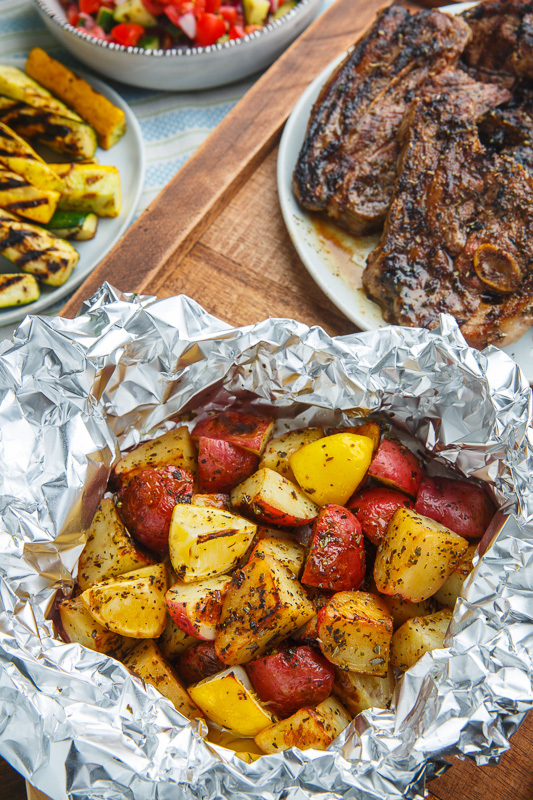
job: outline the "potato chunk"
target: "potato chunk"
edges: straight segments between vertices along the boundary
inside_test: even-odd
[[[224,574],[232,570],[240,558],[246,551],[256,532],[256,525],[242,517],[214,508],[178,504],[174,507],[169,534],[169,548],[172,565],[179,579],[186,583],[196,582]]]
[[[293,472],[289,464],[289,457],[297,450],[301,447],[323,437],[325,431],[320,427],[312,427],[308,428],[289,431],[269,441],[259,463],[259,468],[267,468],[276,472],[294,483],[295,479]]]
[[[305,557],[305,550],[303,546],[293,540],[275,537],[265,537],[258,542],[252,551],[251,558],[269,556],[276,559],[285,567],[297,577],[298,577],[302,569]]]
[[[78,562],[78,583],[83,591],[94,584],[149,565],[153,563],[153,559],[140,549],[129,534],[117,513],[113,500],[108,498],[103,498],[89,528],[87,542]]]
[[[469,545],[467,550],[457,566],[443,585],[438,590],[434,596],[435,600],[445,606],[453,608],[457,599],[461,593],[465,581],[473,568],[473,559],[477,549],[477,542]]]
[[[391,700],[395,685],[395,681],[392,666],[389,666],[386,676],[382,677],[363,674],[336,668],[336,676],[333,691],[349,712],[355,716],[365,709],[376,708],[387,708]]]
[[[150,640],[139,642],[124,660],[124,664],[147,683],[153,686],[165,697],[171,701],[180,713],[190,719],[203,716],[197,706],[193,703],[186,690],[179,681],[170,664],[166,662],[156,643]]]
[[[235,508],[245,514],[250,514],[263,523],[281,526],[298,526],[313,521],[319,512],[317,506],[307,498],[297,486],[272,470],[264,468],[258,470],[250,477],[234,489],[231,494],[231,502]]]
[[[293,574],[275,559],[266,555],[262,558],[254,558],[242,569],[234,573],[231,585],[225,599],[215,644],[218,657],[226,664],[238,664],[245,663],[261,655],[269,644],[280,640],[298,629],[315,614],[315,609]]]
[[[359,591],[348,591],[335,594],[330,600],[318,613],[318,632],[320,648],[328,660],[342,668],[371,675],[386,676],[388,668],[390,643],[393,630],[392,619],[383,600],[375,594]]]
[[[136,638],[156,638],[163,632],[166,622],[166,614],[165,593],[167,589],[166,569],[162,563],[130,572],[95,585],[84,591],[80,598],[94,619],[109,630],[124,636]]]
[[[426,652],[443,647],[444,639],[452,617],[452,612],[449,608],[424,617],[416,617],[405,622],[393,635],[391,647],[391,661],[392,665],[402,670],[407,670],[417,662]]]
[[[135,644],[136,640],[121,636],[108,630],[97,622],[86,609],[80,597],[64,600],[59,604],[59,613],[64,633],[68,642],[77,643],[97,652],[113,655],[118,658]]]
[[[207,678],[192,686],[188,690],[191,697],[213,722],[240,736],[254,736],[276,719],[259,700],[244,669],[237,666],[228,669]]]
[[[137,472],[150,467],[160,467],[170,464],[184,469],[196,477],[197,472],[196,451],[187,428],[182,426],[168,432],[150,441],[141,444],[126,454],[118,461],[113,470],[112,481],[121,484],[127,474],[131,476]]]
[[[351,718],[348,712],[335,697],[330,697],[314,708],[302,708],[293,715],[266,728],[255,736],[254,740],[264,753],[271,754],[286,750],[293,746],[303,750],[312,748],[322,750],[326,749],[334,740],[351,722]]]
[[[167,615],[166,626],[158,640],[158,646],[166,659],[173,660],[193,646],[198,643],[198,640],[184,631],[176,625],[170,615]]]
[[[404,599],[413,602],[419,602],[432,596],[446,580],[456,567],[468,546],[468,541],[438,523],[423,516],[408,508],[401,507],[395,513],[380,544],[374,566],[374,578],[378,591],[390,595],[398,595]]]

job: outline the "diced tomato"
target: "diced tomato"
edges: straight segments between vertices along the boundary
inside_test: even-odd
[[[100,39],[106,41],[111,41],[109,36],[100,26],[96,25],[89,30],[85,30],[87,34],[95,38]]]
[[[219,11],[221,6],[221,0],[206,0],[205,7],[205,12],[210,13],[215,13]]]
[[[231,27],[237,24],[238,11],[236,7],[232,6],[224,5],[220,5],[220,13],[223,18],[227,24]]]
[[[100,8],[102,4],[101,0],[79,0],[79,8],[80,12],[88,14],[96,14]]]
[[[162,14],[164,10],[164,4],[156,0],[142,0],[143,5],[147,11],[156,16]]]
[[[160,0],[161,4],[165,6],[165,10],[170,7],[175,8],[179,15],[179,16],[191,12],[197,15],[204,12],[206,7],[206,0]]]
[[[77,6],[73,4],[68,6],[66,13],[69,24],[73,26],[77,26],[79,19],[79,12]]]
[[[113,40],[122,45],[127,47],[137,45],[142,36],[145,34],[145,30],[144,26],[134,23],[120,23],[120,24],[112,28],[111,33]]]
[[[235,25],[230,28],[229,33],[229,39],[238,39],[244,37],[245,33],[244,28],[240,25]]]
[[[211,13],[203,13],[198,16],[197,23],[197,29],[195,45],[201,47],[206,47],[215,43],[219,38],[225,34],[226,30],[225,23],[222,17]]]

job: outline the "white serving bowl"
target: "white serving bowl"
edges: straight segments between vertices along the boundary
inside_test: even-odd
[[[47,28],[62,44],[81,61],[96,71],[110,78],[139,87],[158,90],[193,90],[210,88],[227,84],[245,77],[269,66],[307,26],[317,16],[322,0],[302,0],[289,12],[278,20],[243,38],[203,48],[186,48],[182,49],[149,51],[136,47],[128,47],[99,40],[72,26],[67,21],[66,14],[59,0],[33,0]]]

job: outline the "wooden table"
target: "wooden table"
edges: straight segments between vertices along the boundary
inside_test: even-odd
[[[341,0],[313,25],[256,84],[139,219],[68,303],[63,314],[72,317],[86,298],[106,280],[123,291],[136,291],[165,297],[185,293],[199,301],[209,312],[236,325],[250,324],[269,316],[296,318],[310,325],[318,324],[334,335],[350,333],[355,327],[327,299],[308,276],[286,232],[279,209],[275,176],[277,146],[282,127],[294,104],[311,80],[338,54],[344,51],[371,21],[384,0]],[[514,738],[511,749],[496,767],[477,768],[472,764],[455,760],[447,773],[430,785],[433,800],[530,800],[533,796],[533,772],[528,768],[533,749],[533,719],[531,715]],[[24,781],[0,758],[1,800],[25,800]]]

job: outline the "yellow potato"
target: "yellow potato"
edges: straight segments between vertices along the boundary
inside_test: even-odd
[[[290,456],[289,464],[300,487],[317,505],[333,504],[344,505],[362,481],[371,463],[373,451],[373,442],[369,437],[348,433],[338,433],[315,441],[302,447]]]
[[[228,669],[207,678],[188,688],[189,695],[199,708],[215,723],[240,736],[254,736],[262,730],[273,723],[276,719],[256,697],[251,683],[243,667],[236,666]]]
[[[124,574],[95,585],[84,591],[81,596],[82,602],[95,620],[109,630],[124,636],[136,638],[155,638],[161,635],[165,628],[167,611],[165,600],[165,593],[168,589],[165,565],[157,564]]]

